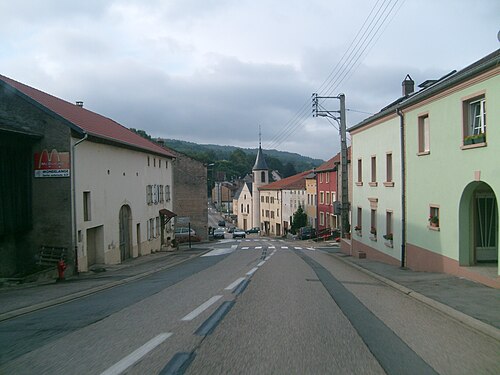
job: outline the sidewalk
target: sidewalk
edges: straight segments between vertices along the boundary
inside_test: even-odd
[[[56,282],[56,280],[36,282],[4,287],[0,288],[0,321],[8,319],[57,304],[62,303],[141,278],[167,268],[173,267],[209,250],[209,244],[198,243],[190,249],[186,246],[181,246],[180,251],[170,252],[160,252],[131,259],[117,265],[102,265],[102,272],[91,272],[81,273],[77,276],[68,277],[64,282]]]
[[[410,270],[368,259],[361,259],[349,256],[341,252],[338,247],[326,245],[317,249],[326,252],[340,260],[366,273],[412,297],[450,316],[459,321],[500,341],[500,290],[489,287],[466,279],[443,273],[419,272]]]

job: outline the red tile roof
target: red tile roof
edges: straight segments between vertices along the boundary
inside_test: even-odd
[[[306,181],[305,180],[306,176],[312,172],[312,170],[308,170],[300,173],[280,180],[263,186],[258,189],[261,190],[288,190],[301,189],[305,189],[306,185]]]
[[[78,128],[92,136],[108,140],[150,152],[170,157],[175,157],[173,153],[163,147],[140,136],[127,128],[108,118],[74,104],[68,102],[4,76],[0,75],[0,80],[2,81],[41,105],[53,113],[60,116],[64,119]]]
[[[339,164],[341,160],[340,151],[339,153],[315,169],[316,172],[330,171],[334,169],[335,165],[335,164]],[[348,147],[347,152],[348,159],[350,159],[351,155],[351,147]]]

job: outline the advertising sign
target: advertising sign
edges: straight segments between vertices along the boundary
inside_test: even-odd
[[[58,152],[55,148],[49,153],[46,149],[41,152],[34,154],[34,175],[36,178],[51,177],[70,177],[70,156],[69,152]]]

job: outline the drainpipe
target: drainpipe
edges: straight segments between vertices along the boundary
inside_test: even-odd
[[[78,274],[78,254],[77,239],[76,206],[76,187],[75,180],[76,176],[75,169],[75,152],[76,146],[85,141],[88,137],[88,133],[85,132],[83,138],[76,142],[72,146],[72,152],[71,159],[72,169],[71,173],[72,181],[72,190],[73,202],[72,206],[73,214],[73,239],[75,262],[75,274]]]
[[[406,262],[406,170],[405,166],[406,162],[405,139],[404,124],[404,116],[402,112],[399,107],[396,110],[397,114],[400,118],[400,134],[401,152],[401,177],[402,191],[401,195],[402,215],[401,224],[402,222],[401,235],[401,268],[405,268]]]

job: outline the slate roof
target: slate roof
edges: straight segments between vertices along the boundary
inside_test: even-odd
[[[259,148],[257,154],[256,161],[252,169],[253,170],[268,170],[268,168],[264,155],[260,146],[259,144]]]
[[[266,185],[260,187],[259,190],[291,190],[306,189],[306,177],[314,170],[308,170],[297,174]]]
[[[176,157],[173,153],[161,146],[144,138],[111,119],[36,89],[4,76],[0,74],[0,86],[9,87],[22,97],[51,115],[61,120],[78,132],[82,134],[87,133],[92,136],[112,142],[144,151],[170,157]]]

